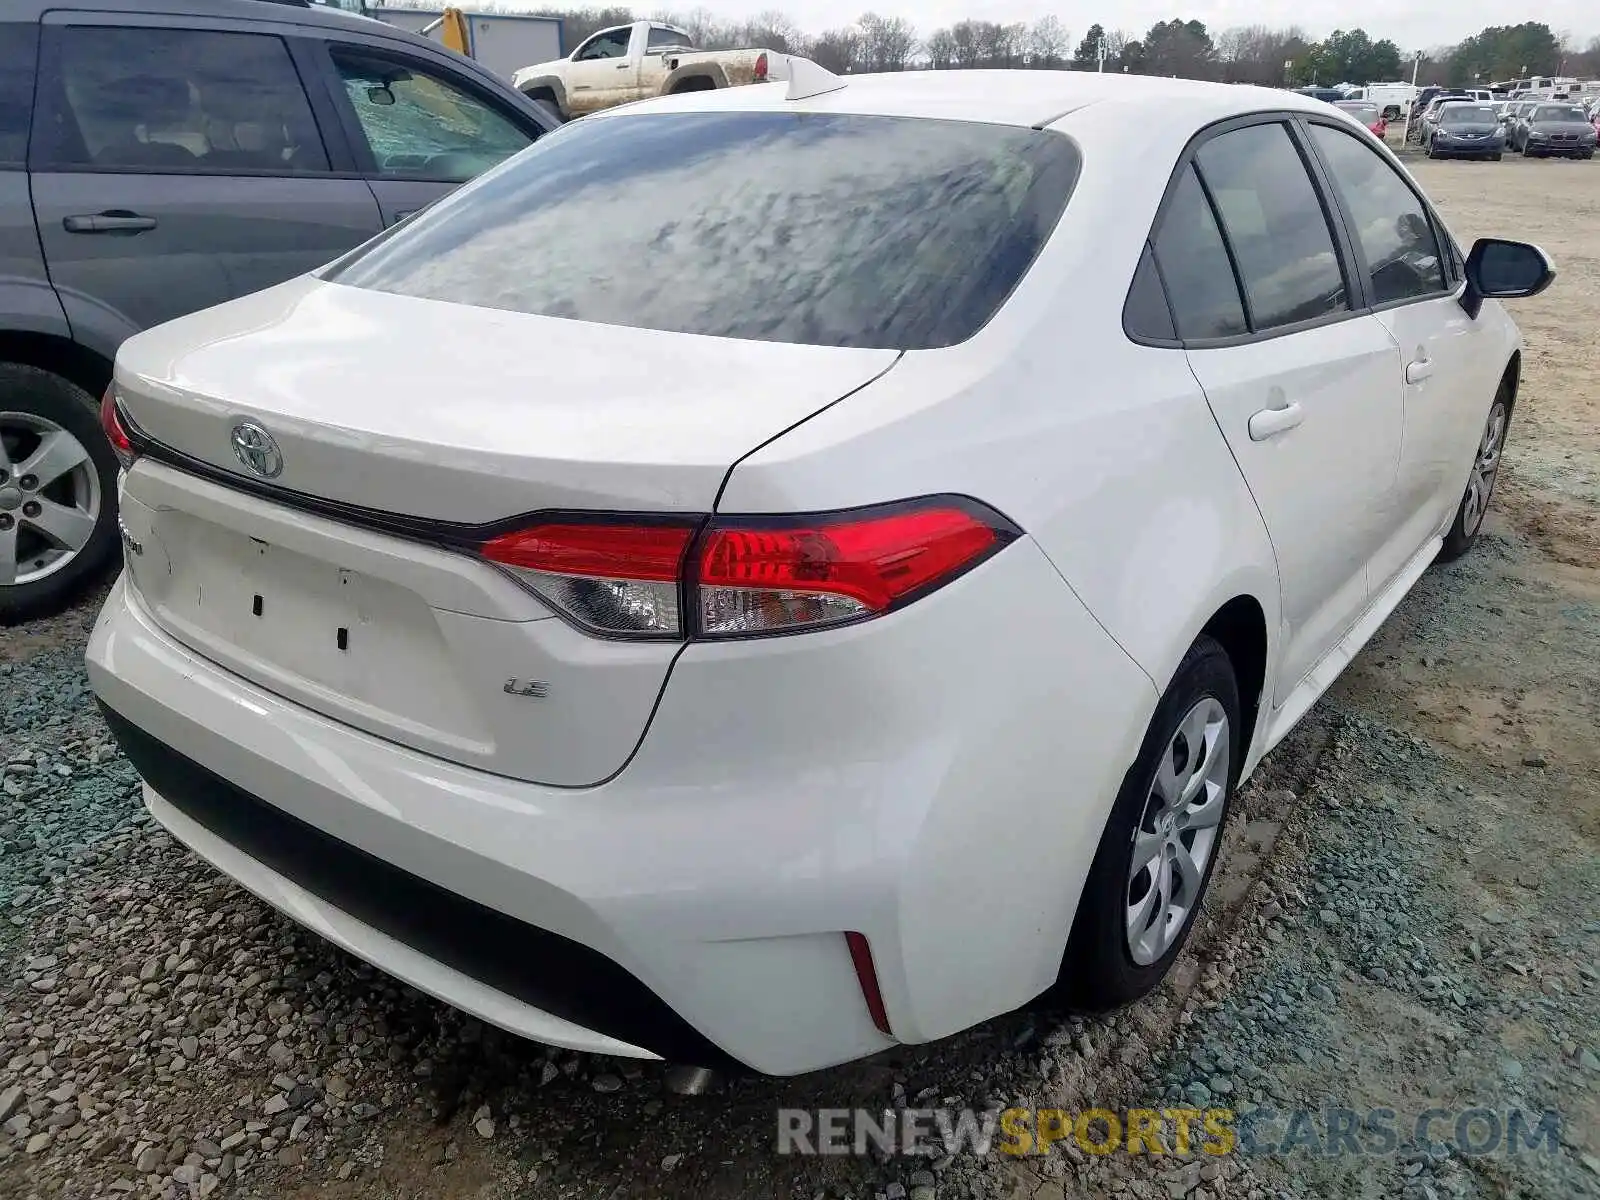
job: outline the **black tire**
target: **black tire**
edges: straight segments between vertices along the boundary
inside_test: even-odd
[[[71,560],[43,578],[24,584],[0,584],[0,627],[58,612],[95,581],[99,580],[117,557],[116,482],[119,465],[99,423],[97,400],[70,380],[29,365],[0,361],[0,412],[19,412],[45,418],[74,436],[88,452],[99,482],[100,503],[98,517],[90,537]]]
[[[1202,634],[1189,649],[1155,711],[1136,760],[1125,777],[1100,842],[1081,897],[1055,991],[1060,1001],[1079,1011],[1103,1012],[1131,1003],[1155,989],[1181,951],[1196,918],[1220,852],[1222,834],[1246,745],[1235,673],[1227,653],[1217,641]],[[1227,719],[1229,759],[1217,838],[1184,922],[1166,952],[1146,966],[1136,963],[1129,946],[1126,908],[1129,899],[1134,835],[1145,817],[1158,766],[1183,721],[1196,704],[1209,697],[1220,703]]]
[[[1487,415],[1475,450],[1472,471],[1452,524],[1445,537],[1437,558],[1441,562],[1454,561],[1468,552],[1477,540],[1498,479],[1500,459],[1503,455],[1511,417],[1511,391],[1509,382],[1504,382],[1498,391]],[[1473,483],[1489,432],[1498,412],[1500,421],[1500,430],[1495,472],[1489,481],[1487,492],[1475,507],[1472,503]]]

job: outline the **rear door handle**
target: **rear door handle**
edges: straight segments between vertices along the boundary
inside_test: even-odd
[[[1405,369],[1405,379],[1407,383],[1412,384],[1420,383],[1432,375],[1434,368],[1432,361],[1428,359],[1422,359],[1408,363]]]
[[[72,215],[63,218],[63,227],[67,232],[84,234],[115,233],[133,234],[157,228],[157,219],[123,210],[110,210],[97,214]]]
[[[1248,429],[1251,440],[1261,441],[1298,426],[1303,422],[1304,413],[1300,404],[1296,402],[1279,407],[1264,409],[1255,413],[1249,418]]]

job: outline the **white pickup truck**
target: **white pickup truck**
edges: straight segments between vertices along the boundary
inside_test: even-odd
[[[512,84],[534,101],[542,103],[564,119],[631,101],[684,91],[707,90],[787,78],[788,58],[778,51],[758,48],[709,51],[696,50],[686,31],[663,23],[642,20],[594,33],[567,58],[525,67],[512,73]]]

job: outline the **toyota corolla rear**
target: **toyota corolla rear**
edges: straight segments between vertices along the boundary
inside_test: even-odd
[[[788,495],[766,511],[728,511],[718,501],[743,459],[833,405],[865,405],[904,356],[980,341],[1057,224],[1079,169],[1069,140],[1028,128],[816,111],[614,115],[571,126],[326,271],[147,332],[124,345],[103,418],[126,467],[120,498],[126,564],[89,649],[91,679],[114,731],[147,782],[146,804],[181,841],[292,917],[419,987],[522,1035],[580,1049],[797,1072],[946,1033],[1027,999],[1053,979],[1055,961],[992,935],[998,924],[1064,932],[1075,895],[1009,905],[1005,879],[1018,854],[1039,858],[1024,805],[1045,776],[1121,744],[1151,686],[1076,601],[1024,528],[985,499],[942,489],[937,462],[960,447],[929,446],[927,487],[840,512]],[[1113,756],[1081,783],[1108,798],[1127,759]],[[1099,830],[1064,854],[1085,866]]]

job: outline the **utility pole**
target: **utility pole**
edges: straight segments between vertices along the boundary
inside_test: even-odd
[[[1106,51],[1105,40],[1102,35],[1097,41],[1096,54],[1097,52],[1097,72],[1103,73],[1104,63],[1107,56]]]
[[[1413,76],[1411,82],[1414,90],[1417,85],[1418,73],[1420,68],[1420,64],[1424,56],[1424,52],[1420,50],[1414,52],[1414,59]]]

